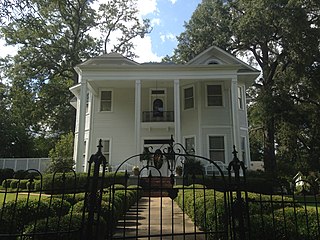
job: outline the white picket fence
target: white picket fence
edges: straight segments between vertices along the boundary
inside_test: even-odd
[[[50,158],[0,158],[0,168],[4,169],[5,168],[10,168],[14,170],[15,171],[19,170],[36,169],[41,172],[44,172],[48,167],[50,162]]]

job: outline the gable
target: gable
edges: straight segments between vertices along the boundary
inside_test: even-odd
[[[83,63],[79,64],[78,66],[82,68],[84,67],[89,68],[92,66],[92,67],[101,66],[99,67],[114,65],[139,65],[138,63],[125,57],[118,53],[116,53],[112,52],[114,53],[104,54],[103,55],[94,57],[88,60]]]
[[[212,64],[215,65],[241,65],[240,69],[250,71],[257,71],[257,70],[239,59],[223,50],[221,48],[214,46],[212,46],[201,53],[187,63],[187,65],[208,65]]]

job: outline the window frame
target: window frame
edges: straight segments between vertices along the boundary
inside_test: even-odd
[[[224,92],[223,90],[224,88],[222,83],[206,83],[205,88],[206,107],[211,108],[215,108],[224,107],[225,102],[224,99]],[[220,86],[221,88],[221,95],[209,95],[208,92],[208,86]],[[209,98],[211,96],[221,96],[221,105],[209,105],[208,97]]]
[[[184,136],[183,139],[184,145],[187,152],[185,153],[192,154],[194,155],[196,151],[196,136],[194,135],[187,135],[189,136]],[[187,145],[186,143],[187,139],[192,139],[193,137],[194,144],[193,142],[194,146],[194,151],[193,153],[189,152],[188,153]]]
[[[113,105],[114,99],[113,101],[114,96],[114,92],[113,89],[101,89],[99,93],[99,112],[113,112]],[[111,99],[109,100],[111,104],[110,105],[110,110],[101,110],[102,104],[102,92],[111,92]],[[108,100],[103,100],[106,101]]]
[[[244,99],[245,95],[244,86],[238,86],[237,91],[238,107],[239,110],[244,110],[245,108],[244,109],[245,103]]]
[[[194,110],[195,108],[195,87],[194,85],[191,85],[183,87],[183,110]],[[186,98],[186,94],[185,93],[186,89],[189,89],[192,88],[192,97]],[[186,100],[190,100],[188,99],[192,99],[192,107],[190,107],[186,108]]]
[[[211,152],[211,151],[215,149],[212,149],[211,150],[210,143],[210,138],[213,137],[222,137],[223,139],[224,149],[216,149],[216,150],[220,150],[218,151],[223,152],[224,160],[225,161],[221,161],[222,163],[226,164],[227,160],[226,157],[227,159],[226,146],[226,136],[222,134],[210,134],[210,136],[209,134],[207,138],[208,144],[208,159],[212,160],[213,161],[219,161],[221,160],[215,160],[210,158]]]
[[[102,147],[101,152],[102,152],[102,153],[106,158],[105,154],[106,155],[108,155],[108,160],[106,157],[107,162],[107,164],[111,165],[111,149],[112,143],[111,138],[100,138],[98,139],[97,140],[97,144],[99,144],[99,140],[101,139],[103,141],[101,142],[106,141],[110,142],[109,143],[108,146],[109,144],[109,149],[108,153],[106,150],[105,152],[103,147]],[[102,145],[103,146],[105,145],[102,142]]]

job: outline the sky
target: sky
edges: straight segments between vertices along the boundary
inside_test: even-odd
[[[134,40],[135,48],[135,53],[140,57],[133,60],[141,63],[144,62],[160,62],[163,57],[167,55],[171,56],[175,47],[177,46],[177,41],[176,36],[180,35],[180,33],[184,31],[184,23],[188,21],[201,0],[138,0],[139,17],[142,19],[149,18],[153,29],[151,33],[144,37],[143,39],[139,38]],[[16,52],[16,48],[8,46],[4,46],[4,41],[0,39],[0,56],[5,56],[8,54],[13,54]]]

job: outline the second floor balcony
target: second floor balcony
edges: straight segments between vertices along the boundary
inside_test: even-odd
[[[143,111],[142,120],[142,122],[174,122],[174,111]]]

